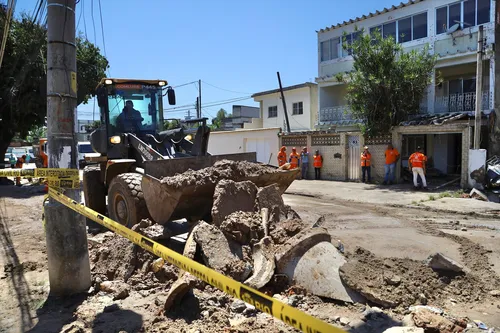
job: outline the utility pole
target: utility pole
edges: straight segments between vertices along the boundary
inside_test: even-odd
[[[201,96],[201,88],[202,90],[201,83],[201,78],[198,82],[199,91],[198,102],[199,109],[198,114],[198,118],[201,118],[202,116],[201,99],[202,101]]]
[[[483,26],[480,24],[478,32],[478,41],[477,58],[476,81],[476,96],[475,115],[474,138],[474,143],[473,147],[475,150],[480,149],[481,118],[482,102],[482,95],[483,75],[482,71],[483,65]]]
[[[285,118],[287,130],[288,134],[289,133],[291,132],[290,127],[289,121],[288,117],[286,104],[283,90],[281,81],[280,74],[281,73],[277,72],[277,75],[279,83],[279,87],[280,89],[283,106]]]
[[[47,94],[48,160],[49,168],[68,168],[77,169],[76,159],[77,153],[76,148],[77,138],[75,133],[77,100],[76,69],[75,18],[76,0],[47,0]],[[91,285],[91,281],[86,229],[86,218],[54,200],[50,199],[44,208],[46,220],[45,224],[50,290],[51,294],[55,296],[66,296],[87,291]],[[81,200],[80,189],[66,190],[65,194],[77,202]]]
[[[200,118],[200,116],[199,116],[201,113],[199,99],[199,97],[197,97],[196,102],[196,118]]]

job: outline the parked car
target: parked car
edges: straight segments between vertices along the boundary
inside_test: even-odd
[[[94,151],[91,146],[90,142],[78,142],[77,146],[78,154],[78,165],[80,169],[84,168],[87,163],[85,160],[85,155],[87,154],[94,153]]]

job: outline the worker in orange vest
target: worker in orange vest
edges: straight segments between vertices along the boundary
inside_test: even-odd
[[[290,154],[289,161],[292,170],[293,169],[298,168],[300,163],[300,155],[296,152],[296,148],[294,146],[292,149],[292,153]]]
[[[15,168],[23,169],[22,168],[24,161],[25,163],[26,155],[22,155],[22,157],[18,158],[16,164],[15,163]],[[22,186],[21,183],[21,177],[16,177],[16,186]]]
[[[286,147],[284,146],[283,145],[277,155],[278,163],[279,166],[281,166],[287,163],[287,160]]]
[[[417,151],[410,156],[408,161],[409,167],[410,172],[413,172],[413,181],[415,189],[418,189],[418,176],[420,176],[423,184],[423,189],[427,189],[426,177],[425,177],[427,157],[423,154],[423,150],[420,146],[417,147]]]
[[[320,179],[320,175],[323,162],[323,158],[321,154],[320,155],[319,150],[316,150],[314,155],[313,158],[313,164],[315,171],[315,179],[318,180]]]
[[[362,181],[364,184],[367,177],[369,184],[371,181],[371,153],[369,152],[369,148],[365,145],[363,153],[361,153],[361,159],[362,177]]]

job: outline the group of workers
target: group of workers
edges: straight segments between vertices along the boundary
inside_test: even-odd
[[[297,153],[296,147],[293,147],[291,152],[289,156],[287,156],[286,147],[282,146],[277,156],[278,164],[280,167],[286,164],[286,163],[290,163],[290,169],[293,169],[301,167],[301,173],[302,179],[307,179],[307,175],[309,166],[309,153],[307,147],[303,147],[300,154]],[[315,179],[319,181],[321,174],[321,170],[323,163],[323,158],[317,149],[313,157],[313,165],[315,172]]]
[[[17,158],[16,157],[13,153],[11,153],[9,159],[10,165],[11,163],[11,168],[23,169],[22,168],[24,163],[29,163],[30,157],[29,155],[22,155],[21,157]],[[21,186],[21,177],[16,177],[16,184],[17,186]]]
[[[278,153],[278,164],[280,167],[289,162],[291,169],[301,167],[302,180],[307,178],[309,163],[309,154],[306,147],[302,147],[302,152],[298,154],[295,147],[292,148],[292,152],[287,157],[286,148],[283,145]],[[413,181],[415,189],[419,188],[418,178],[421,178],[423,189],[427,189],[427,184],[425,175],[427,158],[423,152],[423,150],[419,145],[416,152],[411,155],[408,160],[408,169],[413,175]],[[396,164],[400,158],[400,154],[396,148],[390,143],[384,153],[385,158],[384,173],[384,178],[383,185],[389,185],[394,184]],[[372,155],[366,145],[361,154],[361,160],[362,182],[371,182]],[[315,171],[315,179],[319,181],[321,173],[321,169],[323,165],[323,157],[316,149],[313,159],[313,164]]]

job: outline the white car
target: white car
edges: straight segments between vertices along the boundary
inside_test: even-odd
[[[78,163],[79,169],[83,169],[87,163],[86,163],[85,159],[85,155],[88,154],[94,153],[94,151],[91,146],[90,142],[78,142],[77,146],[78,154]]]

